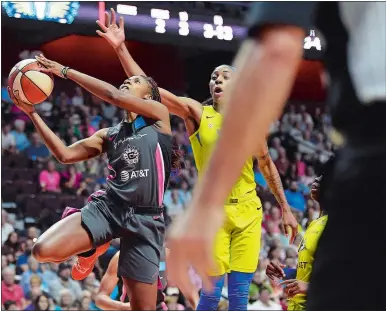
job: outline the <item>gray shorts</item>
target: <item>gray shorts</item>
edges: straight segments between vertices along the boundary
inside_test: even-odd
[[[121,238],[120,249],[120,254],[118,268],[118,276],[121,277],[135,280],[140,282],[152,284],[157,280],[159,273],[160,255],[163,247],[165,232],[164,218],[162,214],[158,216],[146,214],[139,214],[128,208],[115,203],[105,192],[99,192],[90,196],[89,201],[85,207],[81,209],[81,213],[82,225],[89,233],[95,247],[101,246],[115,238]]]

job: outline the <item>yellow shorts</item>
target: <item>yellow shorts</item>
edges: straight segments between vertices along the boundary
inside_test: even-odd
[[[229,204],[225,205],[226,218],[223,226],[217,234],[215,242],[214,254],[218,269],[210,273],[211,276],[217,276],[234,271],[248,273],[255,272],[258,262],[260,250],[262,217],[262,203],[253,191],[252,195],[248,195],[247,200],[243,201],[239,200],[237,204]]]

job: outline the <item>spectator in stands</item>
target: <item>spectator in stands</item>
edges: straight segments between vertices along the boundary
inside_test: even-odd
[[[100,185],[102,186],[100,187],[106,188],[107,186],[107,182],[106,184],[107,179],[110,174],[110,173],[109,169],[105,166],[103,169],[103,175],[96,180],[96,183]]]
[[[60,263],[58,269],[58,276],[55,280],[50,282],[49,287],[50,292],[54,299],[59,302],[62,298],[63,290],[68,290],[63,293],[67,293],[67,291],[76,299],[81,299],[82,295],[82,290],[80,284],[76,281],[72,280],[70,276],[70,266],[65,263]]]
[[[288,131],[291,127],[293,127],[298,119],[298,118],[295,107],[294,105],[290,105],[288,111],[283,115],[281,123],[283,125],[283,129],[284,131]]]
[[[276,161],[278,159],[279,155],[278,151],[281,147],[282,149],[281,141],[279,137],[276,137],[272,139],[272,145],[269,149],[269,152],[271,157],[273,161]]]
[[[6,311],[10,310],[8,311],[18,311],[20,310],[17,305],[15,301],[11,300],[7,300],[7,302],[6,300],[4,304],[4,308]]]
[[[83,296],[80,302],[81,304],[81,310],[83,311],[92,310],[91,307],[91,297],[85,296]]]
[[[48,119],[52,114],[53,105],[52,103],[53,99],[51,94],[45,101],[38,105],[36,107],[37,112],[45,119],[49,120]]]
[[[182,213],[184,209],[179,197],[178,189],[172,189],[170,195],[169,199],[164,198],[164,203],[167,209],[168,213],[169,216],[173,218],[178,215]]]
[[[24,271],[21,276],[21,280],[20,285],[22,286],[24,293],[26,293],[30,291],[30,281],[32,276],[36,276],[41,277],[43,276],[39,270],[39,264],[36,260],[36,259],[31,256],[28,259],[28,270]],[[40,282],[41,284],[41,280],[39,277]]]
[[[24,310],[27,311],[46,311],[53,310],[53,306],[51,304],[49,295],[47,293],[43,293],[39,295],[32,301],[32,303]]]
[[[32,301],[38,296],[42,294],[47,294],[48,296],[48,288],[44,285],[42,284],[42,280],[37,274],[33,274],[30,279],[30,282],[26,292],[24,290],[25,296],[26,298]]]
[[[305,124],[308,129],[312,131],[314,126],[314,123],[312,118],[310,114],[308,113],[305,105],[301,105],[300,108],[300,113],[299,115],[301,122]]]
[[[279,151],[279,155],[277,160],[274,163],[281,177],[284,178],[286,174],[290,164],[288,158],[287,160],[286,150],[282,147],[280,147],[278,151]]]
[[[32,226],[27,229],[27,239],[32,239],[30,240],[36,241],[36,240],[39,236],[39,232],[37,228],[34,226]]]
[[[307,165],[306,173],[305,175],[300,178],[302,179],[300,179],[303,184],[308,187],[312,184],[316,176],[315,173],[314,169],[310,164],[308,167]]]
[[[323,121],[321,109],[320,107],[316,107],[316,108],[312,117],[315,129],[320,131],[323,130]]]
[[[295,154],[295,162],[297,171],[297,175],[299,176],[303,176],[305,175],[306,165],[302,159],[302,157],[301,153],[297,152]]]
[[[27,271],[29,267],[28,266],[28,259],[31,255],[31,251],[34,243],[32,239],[29,239],[27,238],[24,244],[24,247],[18,257],[16,262],[17,266],[21,268],[22,271]]]
[[[91,123],[90,121],[91,126],[97,130],[99,130],[99,125],[102,119],[102,117],[99,112],[99,109],[95,107],[92,107],[91,110],[91,117],[90,115]]]
[[[183,145],[185,146],[190,144],[189,138],[185,128],[184,122],[179,122],[176,130],[174,132],[173,130],[173,135],[176,137],[178,146],[179,145]]]
[[[67,165],[67,170],[63,172],[61,177],[62,179],[62,185],[63,185],[62,189],[63,193],[73,194],[77,194],[76,193],[80,186],[80,184],[82,180],[82,174],[78,172],[75,166],[73,165]]]
[[[97,289],[99,289],[100,283],[96,278],[96,276],[94,272],[92,272],[84,279],[83,284],[83,289],[90,291],[88,292],[93,292]]]
[[[28,158],[34,161],[38,161],[38,162],[42,163],[47,161],[50,155],[50,153],[48,149],[45,144],[42,143],[40,137],[38,133],[34,132],[31,136],[31,144],[25,151]]]
[[[41,264],[40,266],[42,273],[41,272],[42,281],[49,286],[50,283],[59,279],[58,276],[58,267],[59,265],[55,263],[43,263],[45,264]]]
[[[180,293],[179,289],[175,287],[168,287],[166,290],[166,299],[167,305],[169,310],[185,310],[184,306],[179,303],[178,304],[178,300]]]
[[[9,236],[13,231],[14,233],[14,228],[10,222],[9,221],[9,217],[7,212],[3,209],[2,208],[1,227],[1,233],[2,245],[8,240]]]
[[[55,162],[51,160],[47,162],[47,169],[42,171],[39,176],[39,181],[42,192],[52,192],[56,193],[61,192],[60,185],[60,179],[61,179],[60,175],[58,171],[56,171]]]
[[[179,198],[182,205],[185,206],[190,202],[191,198],[191,192],[189,189],[189,185],[187,181],[183,180],[180,186],[181,188],[179,191]]]
[[[1,100],[4,102],[8,103],[12,103],[12,101],[10,97],[7,89],[8,83],[8,78],[6,77],[4,78],[2,78],[1,95]]]
[[[75,298],[73,294],[70,290],[66,289],[62,289],[59,294],[59,305],[62,310],[71,310],[72,307],[75,301]]]
[[[305,201],[304,197],[302,193],[298,191],[298,185],[296,181],[292,181],[288,190],[285,190],[285,194],[288,202],[291,207],[296,209],[302,212],[304,212],[305,208]]]
[[[4,244],[4,250],[8,250],[6,251],[11,252],[14,254],[19,250],[20,246],[19,237],[17,232],[14,231],[10,233],[7,239]]]
[[[114,105],[107,104],[103,102],[101,104],[102,112],[102,116],[107,120],[112,123],[117,112],[117,107]],[[100,128],[103,128],[101,125]]]
[[[11,125],[9,124],[4,124],[2,127],[1,145],[2,151],[3,153],[3,150],[11,151],[16,145],[16,141],[14,136],[11,132]]]
[[[30,142],[27,137],[25,133],[25,121],[19,119],[14,122],[15,129],[11,132],[14,137],[16,145],[16,149],[19,151],[23,151],[29,147],[30,146]]]
[[[282,309],[281,305],[271,300],[270,295],[271,297],[271,291],[266,287],[261,287],[260,292],[259,299],[255,302],[251,304],[248,306],[248,310],[282,310]]]
[[[7,267],[2,270],[2,278],[3,280],[1,284],[1,295],[2,301],[10,301],[8,300],[14,301],[18,308],[18,310],[22,310],[23,309],[25,304],[24,293],[22,287],[19,285],[15,284],[15,271],[11,267]]]
[[[75,88],[75,94],[72,98],[71,100],[74,107],[84,106],[84,100],[83,91],[81,87],[77,86]]]

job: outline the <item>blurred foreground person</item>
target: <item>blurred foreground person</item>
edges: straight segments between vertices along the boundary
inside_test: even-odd
[[[326,37],[325,58],[326,71],[325,80],[328,86],[328,104],[331,111],[334,130],[333,142],[343,146],[336,161],[331,182],[326,189],[326,199],[322,203],[329,213],[329,221],[320,240],[308,293],[309,303],[307,310],[346,309],[386,310],[386,282],[379,283],[386,274],[386,266],[382,265],[377,273],[356,273],[358,262],[368,262],[368,252],[355,251],[364,245],[372,251],[371,257],[386,263],[386,198],[381,194],[386,193],[386,72],[386,2],[255,2],[248,17],[249,37],[242,46],[234,64],[237,69],[236,77],[225,106],[223,124],[219,138],[205,172],[195,190],[191,204],[183,220],[176,222],[170,237],[170,247],[177,247],[172,256],[177,260],[171,268],[177,277],[176,281],[181,285],[189,286],[185,271],[187,265],[191,264],[205,280],[205,270],[210,268],[210,257],[206,251],[213,245],[214,235],[221,224],[212,219],[223,217],[222,205],[239,175],[245,160],[252,155],[255,146],[264,140],[271,123],[278,118],[289,95],[303,54],[303,43],[309,29],[318,28]],[[362,295],[357,295],[357,284],[377,284],[363,288]],[[363,209],[370,206],[374,213],[364,213]],[[339,290],[330,285],[333,279]]]

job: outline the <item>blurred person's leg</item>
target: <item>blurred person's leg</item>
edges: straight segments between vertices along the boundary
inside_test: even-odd
[[[386,284],[384,280],[386,276],[386,201],[385,195],[386,191],[386,130],[384,125],[386,121],[386,102],[380,102],[369,105],[356,104],[351,102],[349,107],[340,106],[333,113],[335,123],[346,130],[346,144],[338,152],[333,169],[331,183],[325,187],[324,197],[321,203],[329,215],[327,225],[320,239],[315,258],[308,295],[307,310],[316,311],[329,309],[342,310],[386,310]],[[349,113],[350,119],[345,121],[343,117]]]

